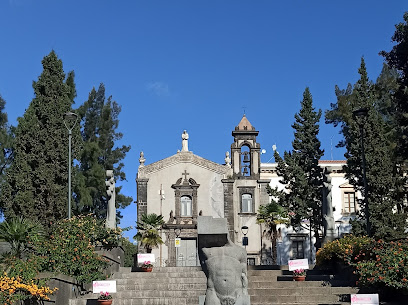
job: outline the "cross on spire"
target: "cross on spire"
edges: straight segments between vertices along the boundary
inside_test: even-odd
[[[181,174],[185,176],[184,182],[185,181],[187,181],[187,175],[189,175],[189,172],[188,174],[186,170],[185,169],[184,173]]]

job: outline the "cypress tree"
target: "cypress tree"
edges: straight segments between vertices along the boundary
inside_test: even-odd
[[[288,209],[288,213],[291,219],[292,226],[297,227],[301,226],[303,220],[310,219],[312,229],[316,239],[316,246],[320,247],[321,241],[319,235],[323,222],[322,217],[322,198],[323,176],[322,170],[319,166],[318,163],[324,151],[320,149],[320,142],[317,137],[319,132],[319,122],[321,115],[321,110],[316,111],[313,107],[313,101],[309,88],[306,88],[304,92],[299,113],[295,114],[295,122],[292,126],[295,138],[292,143],[293,149],[291,152],[285,152],[282,159],[276,151],[275,154],[275,159],[278,163],[277,170],[278,175],[282,177],[281,183],[285,185],[287,192],[280,192],[275,189],[270,193],[279,197],[279,203]]]
[[[3,183],[5,170],[9,167],[12,161],[13,157],[12,151],[13,136],[14,128],[8,124],[8,117],[6,112],[4,111],[6,103],[0,94],[0,184]]]
[[[6,218],[16,216],[20,216],[39,221],[46,227],[58,220],[67,217],[68,148],[67,131],[63,122],[63,114],[71,110],[72,101],[69,94],[72,90],[65,82],[65,76],[62,62],[53,51],[42,60],[43,70],[37,81],[32,82],[35,96],[31,102],[23,117],[18,118],[18,125],[16,129],[13,163],[7,172],[6,182],[3,187],[0,199],[3,207]]]
[[[106,178],[106,170],[113,169],[116,181],[122,181],[127,179],[123,170],[124,165],[122,161],[131,147],[124,145],[115,148],[115,142],[119,140],[123,137],[122,133],[116,131],[119,124],[119,116],[121,109],[117,102],[113,100],[111,96],[106,99],[105,94],[105,88],[102,83],[96,91],[94,87],[89,95],[88,100],[80,108],[80,112],[82,116],[82,137],[84,142],[77,174],[76,195],[76,213],[93,213],[99,217],[106,217],[108,200],[106,192],[106,187],[104,182]],[[127,206],[132,202],[132,198],[121,194],[121,187],[116,186],[116,204],[117,208],[123,208]],[[117,215],[121,217],[118,210]]]
[[[341,132],[345,139],[338,145],[346,148],[345,156],[348,162],[345,168],[346,177],[358,192],[364,195],[364,186],[363,177],[360,124],[363,124],[363,133],[366,163],[367,191],[367,201],[370,214],[369,218],[371,226],[370,232],[373,237],[389,239],[398,238],[405,236],[404,232],[405,222],[405,215],[401,209],[394,211],[397,207],[401,207],[399,192],[401,181],[401,174],[396,163],[393,144],[394,134],[392,126],[392,116],[388,115],[391,108],[392,100],[390,93],[395,85],[392,81],[392,71],[385,67],[375,86],[368,78],[364,60],[363,58],[359,69],[360,78],[351,91],[349,86],[347,90],[340,90],[336,87],[337,103],[332,105],[332,109],[326,113],[326,122],[341,126]],[[367,221],[365,202],[361,197],[358,201],[360,208],[357,218],[353,223],[353,233],[358,234],[365,234]],[[367,117],[360,122],[352,116],[353,111],[365,107],[368,111]]]
[[[395,116],[397,133],[396,153],[398,158],[398,162],[405,163],[405,167],[407,166],[408,158],[408,12],[405,12],[403,17],[404,21],[396,25],[396,29],[394,34],[392,37],[392,41],[396,43],[390,52],[383,51],[379,53],[384,56],[389,66],[398,71],[398,81],[399,87],[392,93],[395,98]]]

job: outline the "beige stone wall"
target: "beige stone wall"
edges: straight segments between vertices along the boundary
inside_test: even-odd
[[[169,220],[171,211],[175,214],[176,205],[175,191],[171,186],[176,183],[180,178],[184,181],[185,177],[182,173],[188,172],[187,179],[193,178],[199,186],[197,190],[197,214],[201,211],[203,216],[211,216],[215,218],[224,218],[224,202],[223,185],[221,180],[231,174],[231,169],[226,166],[220,165],[197,156],[190,152],[181,152],[168,158],[143,167],[139,169],[138,178],[148,178],[147,191],[147,214],[154,213],[163,215],[165,222]],[[160,256],[160,251],[163,263],[168,257],[168,245],[162,245],[162,249],[154,249],[153,252],[158,259]],[[160,187],[164,192],[165,199],[161,199],[160,193]],[[162,239],[166,242],[166,237],[163,233]],[[175,246],[171,243],[170,247]]]

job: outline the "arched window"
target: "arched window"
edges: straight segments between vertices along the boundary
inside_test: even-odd
[[[241,148],[241,175],[249,177],[251,174],[251,160],[250,149],[248,146],[244,145]]]
[[[181,216],[192,216],[192,201],[191,197],[187,196],[181,196],[180,200],[181,204]]]
[[[247,193],[243,193],[245,194],[242,194],[241,203],[242,201],[241,212],[244,213],[251,213],[253,212],[252,207],[252,195]]]

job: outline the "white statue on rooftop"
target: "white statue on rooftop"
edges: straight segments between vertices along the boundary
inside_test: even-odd
[[[185,129],[182,135],[182,150],[181,150],[182,152],[187,151],[188,151],[188,142],[189,136],[186,130]]]

